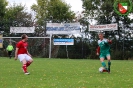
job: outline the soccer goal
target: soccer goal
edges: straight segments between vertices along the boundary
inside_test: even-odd
[[[51,44],[51,38],[49,37],[28,37],[28,50],[31,54],[32,56],[37,57],[51,58],[51,46],[50,48]],[[3,48],[7,49],[6,48],[9,43],[13,43],[12,44],[14,47],[15,48],[17,42],[21,40],[21,37],[3,37]],[[14,56],[14,51],[13,54]]]
[[[28,45],[28,50],[31,54],[32,55],[36,57],[38,57],[51,58],[51,43],[52,45],[51,41],[51,37],[53,36],[49,35],[48,37],[39,37],[35,36],[31,37],[28,37],[28,43],[29,47]],[[10,27],[10,31],[11,35],[13,32],[14,36],[15,36],[15,34],[19,33],[19,35],[26,33],[28,36],[28,33],[35,33],[35,27]],[[7,46],[9,43],[13,43],[12,44],[14,47],[15,48],[17,42],[21,40],[21,37],[6,37],[2,37],[3,41],[3,47],[5,50]],[[14,56],[14,51],[13,54]]]

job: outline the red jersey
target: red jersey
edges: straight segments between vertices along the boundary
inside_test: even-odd
[[[28,44],[27,42],[23,42],[22,40],[20,41],[16,44],[16,46],[18,49],[19,47],[17,55],[22,54],[27,54],[27,50]]]

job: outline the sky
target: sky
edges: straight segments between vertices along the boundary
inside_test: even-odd
[[[70,4],[71,8],[72,11],[77,12],[79,11],[80,13],[83,9],[82,8],[82,1],[81,0],[65,0],[66,3]],[[22,3],[24,5],[26,5],[28,11],[29,9],[30,11],[30,7],[32,4],[36,4],[36,0],[7,0],[10,4],[17,3],[17,4]],[[76,3],[74,2],[76,1]]]

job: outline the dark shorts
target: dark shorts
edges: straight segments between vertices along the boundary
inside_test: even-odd
[[[8,51],[8,55],[11,56],[12,52],[13,51]]]

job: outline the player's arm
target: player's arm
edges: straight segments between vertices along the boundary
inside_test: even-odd
[[[106,44],[112,44],[112,40],[107,39],[103,42]]]
[[[107,40],[109,44],[112,44],[112,40]]]
[[[28,51],[27,49],[27,53],[31,58],[31,55]]]
[[[17,60],[17,56],[18,50],[20,48],[16,48],[15,53],[15,60]]]
[[[98,45],[98,48],[96,50],[96,54],[99,55],[100,51],[100,47]]]

